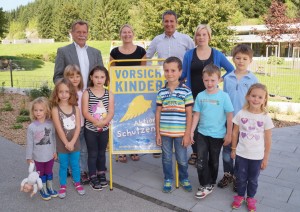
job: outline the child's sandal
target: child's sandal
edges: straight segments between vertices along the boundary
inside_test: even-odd
[[[85,191],[81,184],[79,182],[74,184],[75,188],[77,191],[79,195],[84,195],[85,193]]]
[[[131,154],[130,157],[133,161],[139,161],[139,159],[140,159],[138,154]]]
[[[197,164],[196,163],[197,158],[197,154],[196,153],[192,153],[188,161],[188,164],[193,165]]]
[[[118,161],[124,163],[128,162],[127,161],[127,157],[126,154],[123,154],[118,156]]]
[[[61,186],[58,193],[58,197],[62,199],[66,197],[66,186]]]

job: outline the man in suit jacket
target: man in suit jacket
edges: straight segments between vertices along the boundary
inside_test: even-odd
[[[63,77],[64,70],[66,66],[71,64],[75,64],[79,66],[82,74],[83,79],[84,89],[87,87],[89,73],[94,66],[99,65],[103,66],[102,56],[100,51],[94,48],[90,47],[86,45],[86,41],[88,37],[88,23],[80,20],[75,22],[72,24],[71,33],[74,43],[68,45],[64,47],[58,48],[55,63],[54,74],[53,79],[54,83],[59,79]]]

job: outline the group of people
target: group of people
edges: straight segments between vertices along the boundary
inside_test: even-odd
[[[245,200],[250,211],[255,211],[257,180],[261,169],[266,169],[271,145],[271,130],[274,126],[266,110],[268,96],[267,87],[259,83],[257,79],[248,69],[254,53],[249,46],[241,44],[232,49],[234,67],[220,51],[209,46],[212,35],[209,25],[200,24],[196,29],[193,41],[190,37],[177,31],[177,14],[169,10],[162,15],[164,33],[155,37],[147,50],[133,43],[134,35],[133,28],[127,24],[123,25],[120,30],[122,45],[113,49],[110,54],[110,60],[136,59],[150,59],[157,53],[158,58],[164,58],[163,67],[166,84],[157,93],[155,121],[157,145],[161,146],[164,178],[162,190],[167,193],[172,191],[173,178],[172,157],[174,144],[176,159],[178,163],[180,185],[188,192],[193,191],[188,176],[188,164],[196,166],[200,185],[195,195],[199,199],[204,198],[213,191],[218,176],[219,156],[223,146],[223,156],[224,176],[217,185],[222,189],[234,181],[238,195],[234,196],[232,208],[239,208]],[[71,170],[75,188],[81,196],[86,192],[81,184],[89,183],[94,190],[100,190],[107,185],[105,173],[106,169],[106,160],[105,153],[108,140],[109,124],[114,114],[114,96],[106,87],[109,83],[109,74],[103,63],[100,51],[86,45],[89,25],[84,21],[77,21],[72,25],[71,32],[74,43],[58,49],[53,80],[55,85],[50,101],[44,98],[38,98],[32,102],[31,111],[32,122],[28,128],[26,158],[28,162],[34,162],[44,185],[40,192],[43,199],[48,200],[52,197],[66,198],[67,168]],[[52,186],[53,175],[52,171],[53,163],[57,156],[60,164],[59,173],[60,188],[57,193]],[[115,62],[111,65],[122,66],[146,65],[146,60],[127,62]],[[187,148],[191,144],[193,152],[188,160]],[[119,161],[127,162],[126,155],[119,155]],[[139,160],[138,154],[131,154],[131,159],[135,161]],[[226,74],[221,76],[221,68],[226,69]],[[218,84],[223,81],[223,90],[220,90]]]

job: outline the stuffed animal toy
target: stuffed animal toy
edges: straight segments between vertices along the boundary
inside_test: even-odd
[[[32,192],[30,196],[33,197],[33,195],[37,193],[38,190],[42,189],[43,186],[41,178],[39,177],[39,173],[35,171],[34,172],[34,167],[35,167],[34,163],[30,163],[29,168],[29,174],[27,178],[23,179],[23,180],[21,183],[21,191],[26,192],[24,193]]]

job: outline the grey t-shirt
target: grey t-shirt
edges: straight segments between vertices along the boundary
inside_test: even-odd
[[[47,120],[43,123],[38,122],[40,121],[35,121],[31,123],[28,127],[27,134],[26,157],[26,159],[30,159],[34,160],[38,162],[47,162],[53,159],[53,155],[56,151],[56,146],[55,129],[53,124],[51,120]]]

